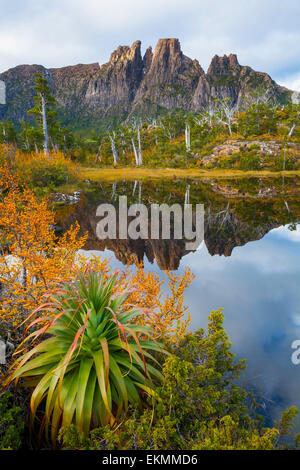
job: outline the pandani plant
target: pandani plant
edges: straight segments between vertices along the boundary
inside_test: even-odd
[[[87,435],[92,427],[116,424],[131,404],[134,408],[143,406],[150,395],[155,401],[155,385],[161,383],[163,379],[157,359],[153,356],[153,352],[167,353],[160,343],[151,339],[152,329],[146,326],[141,326],[134,322],[137,316],[146,313],[136,307],[124,304],[129,292],[114,293],[117,275],[112,276],[107,280],[101,275],[89,270],[86,274],[80,274],[73,282],[63,283],[59,286],[44,304],[34,311],[35,315],[42,310],[47,310],[46,323],[28,335],[25,341],[41,341],[16,360],[12,367],[9,383],[23,379],[23,384],[33,388],[31,399],[31,426],[34,423],[38,410],[42,410],[41,432],[45,431],[46,438],[51,440],[55,446],[60,428],[72,424]],[[45,316],[41,316],[30,323],[31,327],[45,321]]]

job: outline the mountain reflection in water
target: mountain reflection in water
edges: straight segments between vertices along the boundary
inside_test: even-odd
[[[152,203],[165,203],[170,204],[179,203],[183,206],[187,201],[193,205],[203,203],[205,210],[204,241],[210,255],[217,255],[231,256],[234,247],[242,246],[251,241],[258,240],[271,230],[282,225],[290,224],[291,230],[300,218],[300,180],[290,178],[283,183],[280,179],[249,178],[245,180],[224,180],[223,182],[210,180],[188,181],[177,180],[173,181],[122,182],[106,183],[95,183],[88,193],[82,194],[80,203],[61,210],[60,222],[65,229],[78,220],[83,235],[86,231],[89,235],[84,249],[102,251],[106,249],[114,252],[115,257],[124,264],[142,263],[146,258],[151,264],[155,260],[160,270],[174,270],[178,269],[181,259],[189,253],[185,247],[185,240],[141,239],[136,240],[128,239],[99,239],[96,232],[96,228],[100,218],[96,216],[97,207],[103,202],[114,203],[118,217],[118,196],[127,196],[129,204],[142,202],[148,206]]]

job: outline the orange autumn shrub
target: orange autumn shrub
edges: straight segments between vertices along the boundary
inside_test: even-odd
[[[18,183],[16,178],[12,171],[11,170],[9,165],[8,162],[5,162],[1,165],[0,163],[0,197],[6,192],[10,189],[17,187]]]
[[[30,184],[35,187],[51,186],[56,187],[68,183],[76,181],[77,166],[72,161],[72,160],[60,152],[51,152],[47,155],[40,153],[25,154],[21,152],[17,152],[15,161],[17,172],[25,183]]]
[[[190,270],[186,269],[183,276],[177,275],[171,272],[166,272],[169,281],[168,286],[169,293],[164,297],[162,291],[162,287],[164,282],[159,279],[159,275],[152,272],[146,274],[142,267],[138,267],[136,272],[132,274],[127,274],[123,281],[133,288],[132,292],[127,301],[145,310],[145,315],[139,318],[139,322],[144,325],[149,324],[160,338],[166,338],[170,341],[178,342],[179,338],[186,334],[191,320],[190,315],[188,315],[187,308],[184,304],[184,297],[185,291],[194,277]]]
[[[22,187],[7,166],[0,166],[1,181],[6,181],[0,199],[0,322],[5,331],[12,332],[29,317],[33,321],[32,314],[47,299],[47,293],[60,281],[71,281],[77,276],[78,272],[86,269],[88,263],[90,268],[108,277],[113,273],[108,260],[95,256],[89,261],[77,252],[84,246],[86,236],[79,237],[79,225],[73,227],[60,238],[56,237],[54,231],[55,217],[45,200],[38,200],[32,191]],[[149,324],[154,330],[157,337],[176,340],[187,332],[190,320],[184,303],[184,292],[194,277],[188,269],[182,277],[168,272],[170,294],[164,296],[162,291],[163,281],[153,272],[146,273],[140,265],[134,271],[126,269],[119,274],[116,289],[122,291],[127,288],[130,293],[126,301],[129,309],[132,304],[141,308],[144,313],[139,319],[140,324]]]
[[[136,320],[143,325],[149,325],[155,333],[156,337],[161,339],[165,338],[170,342],[178,342],[183,336],[187,334],[191,319],[187,308],[184,304],[184,299],[185,291],[195,277],[188,268],[182,276],[169,272],[165,272],[168,278],[168,294],[163,296],[163,289],[164,281],[160,279],[159,275],[152,272],[146,273],[142,265],[138,265],[134,271],[127,269],[120,273],[116,283],[116,290],[121,291],[128,290],[130,293],[125,303],[129,309],[134,305],[139,307],[144,314]],[[100,258],[94,256],[89,262],[92,269],[106,276],[112,275],[112,271],[108,263],[103,263]]]
[[[0,267],[1,296],[0,313],[1,322],[9,331],[22,323],[33,309],[37,307],[43,294],[47,291],[54,280],[63,279],[67,280],[72,278],[72,271],[78,251],[84,245],[85,237],[78,238],[79,226],[73,227],[58,240],[54,233],[54,214],[48,207],[46,201],[38,201],[32,191],[15,188],[2,198],[0,205],[0,242],[1,246]]]
[[[6,165],[13,170],[14,175],[16,175],[23,184],[29,185],[35,188],[48,186],[57,187],[67,183],[76,181],[77,177],[77,165],[68,157],[59,151],[55,152],[53,151],[46,155],[42,152],[25,153],[15,147],[2,144],[0,144],[0,165]]]

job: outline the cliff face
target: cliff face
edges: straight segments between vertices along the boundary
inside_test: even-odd
[[[34,73],[41,73],[48,77],[47,71],[43,66],[37,65],[20,65],[5,72],[0,75],[6,86],[6,105],[0,107],[0,119],[9,118],[16,123],[21,120],[26,118],[26,111],[32,107],[33,103],[32,99],[34,94]]]
[[[7,104],[0,107],[0,119],[9,118],[16,122],[27,118],[26,112],[32,105],[34,78],[35,72],[43,73],[49,81],[59,105],[59,113],[63,123],[75,128],[103,128],[108,124],[121,122],[132,114],[150,116],[176,108],[187,110],[199,110],[207,105],[211,98],[229,98],[234,103],[238,103],[247,92],[269,89],[271,94],[280,102],[286,102],[290,96],[290,91],[276,84],[268,75],[239,64],[235,54],[221,57],[215,55],[206,74],[197,60],[192,60],[183,54],[178,39],[159,39],[154,52],[150,46],[142,58],[141,51],[141,44],[138,40],[131,46],[120,46],[112,53],[109,61],[101,66],[97,63],[86,65],[79,65],[47,70],[42,65],[21,65],[0,74],[0,79],[6,83],[7,91]]]

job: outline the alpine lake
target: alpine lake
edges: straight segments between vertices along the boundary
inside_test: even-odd
[[[278,419],[281,412],[291,405],[296,405],[300,410],[300,366],[291,359],[294,352],[291,344],[300,338],[300,176],[292,176],[221,178],[182,178],[175,175],[170,178],[125,179],[88,181],[80,193],[79,200],[72,204],[57,206],[58,231],[63,231],[78,220],[82,233],[88,232],[85,250],[87,254],[108,258],[114,269],[127,267],[134,270],[137,263],[142,263],[146,271],[159,272],[162,279],[166,278],[165,270],[173,270],[182,275],[187,267],[194,273],[195,279],[186,291],[185,302],[192,316],[192,330],[206,326],[209,311],[224,308],[224,325],[232,344],[232,350],[239,359],[245,358],[248,366],[240,381],[255,395],[260,405],[260,412],[266,416],[267,424],[272,419]],[[118,209],[119,196],[127,196],[128,205],[141,202],[147,206],[154,203],[171,205],[177,203],[184,207],[185,203],[204,205],[204,240],[192,251],[187,250],[185,239],[100,239],[96,232],[99,218],[96,214],[98,206],[103,203],[112,203]],[[300,431],[299,419],[296,431]]]

